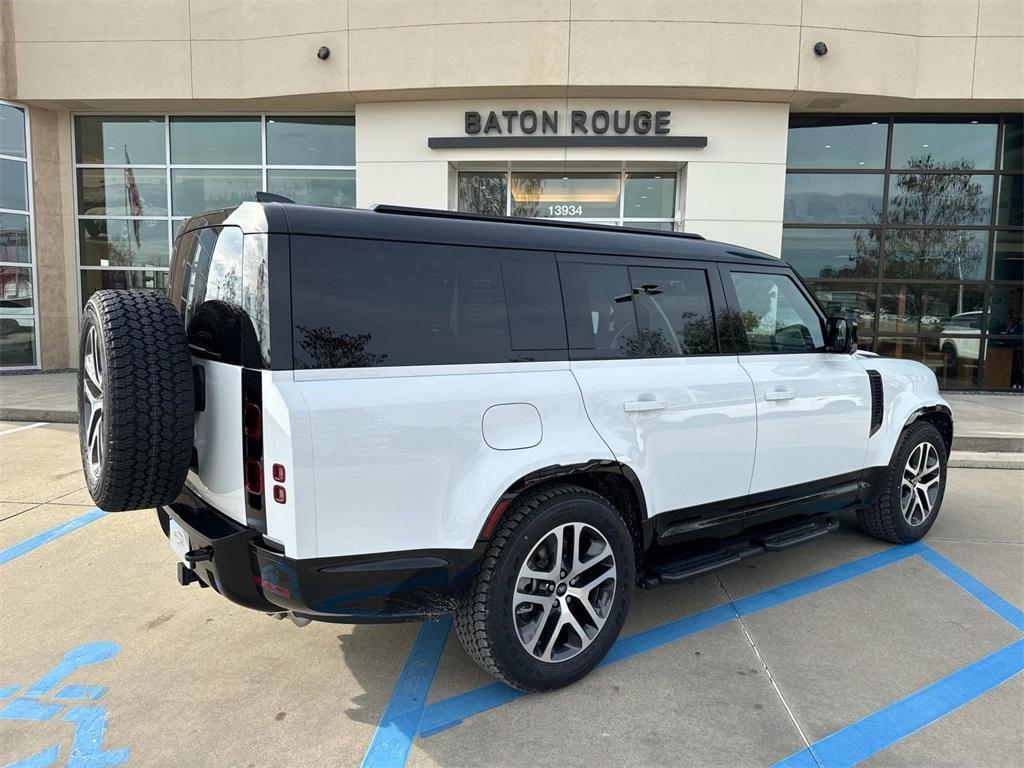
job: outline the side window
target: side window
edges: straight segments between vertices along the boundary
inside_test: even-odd
[[[555,279],[553,263],[522,261],[509,256],[515,252],[479,248],[337,238],[293,236],[291,265],[295,368],[305,369],[517,362],[565,359],[564,327],[556,282],[544,285],[544,274]]]
[[[530,357],[530,353],[538,351],[559,351],[562,360],[567,346],[565,322],[563,315],[558,272],[553,255],[546,259],[503,258],[501,267],[510,326],[511,349],[524,357]]]
[[[636,350],[637,324],[629,275],[626,266],[561,262],[559,266],[570,355],[571,359],[617,359],[631,356],[630,350]]]
[[[816,351],[824,348],[823,333],[818,315],[790,277],[784,274],[730,271],[731,279],[737,297],[739,314],[736,322],[741,324],[742,336],[738,332],[739,351],[753,353],[786,353]]]
[[[718,351],[706,273],[696,269],[654,268],[629,268],[638,325],[635,354],[629,356],[653,357],[710,354]]]

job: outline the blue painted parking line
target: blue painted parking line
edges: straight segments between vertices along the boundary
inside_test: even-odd
[[[915,544],[890,549],[729,603],[723,604],[619,640],[612,647],[600,666],[606,666],[649,651],[682,638],[727,622],[806,596],[922,553],[923,545]],[[419,735],[426,737],[457,725],[467,718],[519,698],[524,694],[501,683],[495,683],[433,703],[425,709],[421,717]]]
[[[36,549],[53,540],[82,527],[106,515],[105,511],[96,508],[84,514],[62,524],[33,536],[26,540],[0,551],[0,565],[5,564],[23,555]]]
[[[848,726],[775,764],[774,768],[845,768],[855,765],[884,750],[915,732],[940,719],[1018,674],[1024,671],[1024,638],[957,671],[938,681]]]
[[[447,617],[441,621],[424,623],[421,627],[362,763],[362,768],[399,768],[404,765],[413,739],[419,728],[421,715],[435,675],[437,667],[451,628],[451,618]]]
[[[947,559],[930,547],[925,546],[921,556],[927,562],[945,575],[952,581],[1020,631],[1024,632],[1024,612],[1014,606],[962,569]]]

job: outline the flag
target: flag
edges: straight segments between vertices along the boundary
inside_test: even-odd
[[[129,210],[129,215],[134,216],[142,216],[144,213],[143,204],[136,181],[134,171],[130,166],[131,161],[125,144],[125,162],[127,166],[124,170],[124,180],[126,191],[126,198]],[[141,246],[141,223],[138,219],[132,220],[132,227],[134,238],[138,246]]]

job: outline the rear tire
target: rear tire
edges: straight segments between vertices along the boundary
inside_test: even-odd
[[[182,321],[169,299],[159,294],[145,291],[101,290],[91,296],[85,307],[80,342],[78,392],[80,448],[88,489],[96,505],[109,512],[157,507],[172,502],[180,492],[188,472],[193,441],[194,395],[190,352]]]
[[[523,691],[545,691],[569,685],[590,672],[603,659],[620,632],[630,605],[635,578],[634,545],[623,518],[606,499],[588,490],[568,484],[555,484],[522,494],[505,515],[485,553],[480,571],[456,610],[456,631],[464,648],[483,669],[509,685]],[[541,575],[551,574],[550,578],[523,577],[524,571]]]
[[[923,421],[911,424],[900,436],[888,469],[883,489],[873,505],[857,512],[858,523],[865,532],[882,540],[902,544],[915,542],[927,534],[937,518],[944,494],[947,470],[947,455],[944,440],[934,425]]]

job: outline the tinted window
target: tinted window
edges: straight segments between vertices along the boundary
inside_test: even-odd
[[[561,263],[560,268],[571,356],[576,359],[643,358],[713,353],[718,349],[706,276],[703,270],[568,263]]]
[[[628,271],[625,266],[572,263],[560,263],[559,270],[561,279],[570,354],[573,359],[611,359],[629,357],[628,350],[636,345],[637,326]]]
[[[884,179],[883,175],[867,174],[828,174],[789,173],[786,177],[784,208],[784,222],[789,223],[822,223],[863,224],[880,222],[881,216]]]
[[[820,320],[810,303],[799,290],[793,280],[784,274],[734,272],[730,272],[742,320],[747,349],[739,350],[754,353],[805,352],[823,348],[824,342]]]
[[[893,131],[892,168],[923,168],[947,170],[992,169],[995,163],[997,126],[993,123],[974,123],[895,123]]]
[[[222,362],[263,368],[267,362],[261,350],[256,330],[242,306],[244,293],[243,246],[243,233],[238,227],[209,227],[190,232],[183,236],[178,250],[185,263],[171,271],[175,274],[175,284],[172,289],[179,297],[178,304],[183,315],[190,343],[194,351]]]
[[[502,273],[509,317],[511,348],[516,351],[547,350],[565,350],[567,345],[557,268],[553,258],[542,261],[529,261],[509,258],[502,261]]]
[[[787,164],[789,168],[880,168],[884,166],[886,149],[887,125],[878,121],[864,120],[854,118],[836,120],[809,126],[791,126],[788,135]]]
[[[515,317],[515,348],[510,333],[502,259],[516,260],[515,252],[479,248],[312,237],[292,237],[292,271],[295,368],[331,368],[457,364],[564,359],[564,352],[521,347],[528,344],[554,344],[558,337],[545,327],[552,314],[539,305],[554,296],[549,288],[530,296],[520,268],[509,264]]]
[[[714,353],[718,350],[705,271],[689,269],[630,268],[638,330],[634,348],[629,350],[629,356],[656,357]]]

